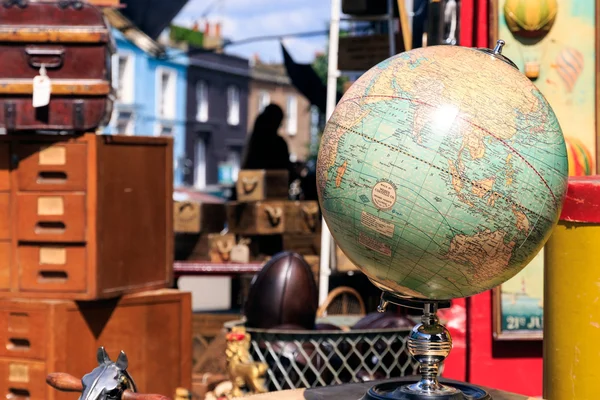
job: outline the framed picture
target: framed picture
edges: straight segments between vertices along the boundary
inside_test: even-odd
[[[561,126],[567,145],[570,175],[589,175],[599,172],[597,138],[600,134],[598,117],[596,111],[599,104],[599,83],[597,71],[600,71],[599,50],[600,36],[597,21],[600,17],[600,0],[549,0],[539,1],[517,0],[490,0],[490,47],[500,38],[505,41],[502,54],[509,58],[536,86],[548,101],[553,109]],[[493,314],[494,338],[498,340],[541,340],[543,336],[543,285],[544,259],[543,249],[534,260],[517,275],[493,291]]]
[[[494,338],[498,340],[541,340],[543,336],[543,296],[544,250],[542,249],[534,259],[519,273],[511,279],[493,290],[493,326]]]
[[[596,113],[599,92],[598,87],[599,83],[596,71],[600,70],[600,63],[597,57],[600,33],[596,21],[599,11],[600,0],[550,0],[538,1],[516,0],[490,0],[490,47],[500,38],[506,42],[501,53],[512,60],[523,73],[528,76],[552,106],[567,142],[578,147],[591,156],[592,174],[596,171],[598,152],[596,140],[600,132]],[[573,159],[573,154],[570,154],[570,164]]]

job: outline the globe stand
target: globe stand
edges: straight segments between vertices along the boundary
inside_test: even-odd
[[[423,315],[420,323],[413,328],[408,341],[408,349],[413,358],[420,363],[420,370],[421,378],[418,382],[402,385],[395,383],[384,383],[373,386],[361,400],[492,400],[487,392],[475,386],[461,383],[440,383],[438,379],[439,366],[448,356],[452,347],[452,342],[450,333],[439,321],[437,314],[438,308],[447,308],[451,305],[449,301],[438,301],[418,300],[400,297],[384,292],[378,307],[378,312],[384,312],[390,303],[410,308],[423,310]]]

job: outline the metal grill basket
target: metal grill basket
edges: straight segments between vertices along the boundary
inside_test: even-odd
[[[314,387],[399,377],[418,374],[418,364],[410,355],[407,348],[407,341],[410,330],[384,329],[341,331],[265,330],[245,327],[246,332],[251,335],[250,354],[253,361],[260,361],[268,365],[265,384],[269,391]],[[244,326],[242,321],[232,321],[224,326],[229,329],[235,326]]]

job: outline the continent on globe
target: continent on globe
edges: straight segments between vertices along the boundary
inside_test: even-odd
[[[317,167],[317,187],[324,218],[338,246],[380,289],[411,297],[439,300],[470,296],[492,288],[511,278],[530,262],[545,243],[558,219],[566,191],[567,175],[567,152],[561,128],[551,107],[532,82],[498,54],[456,46],[431,46],[399,54],[378,64],[364,74],[346,91],[326,125],[320,146]]]

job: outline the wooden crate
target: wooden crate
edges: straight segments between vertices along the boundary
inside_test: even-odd
[[[172,397],[177,387],[191,388],[192,324],[190,293],[169,289],[128,295],[119,298],[90,302],[77,302],[66,300],[0,299],[0,337],[5,346],[0,347],[0,390],[9,398],[64,400],[74,399],[73,394],[57,392],[45,383],[45,375],[51,372],[66,372],[80,378],[97,366],[96,353],[98,347],[103,346],[114,361],[122,349],[129,358],[129,371],[141,392],[163,394]]]
[[[241,170],[238,174],[236,185],[237,202],[251,202],[265,200],[287,200],[289,197],[289,172],[286,170]]]
[[[258,201],[260,202],[247,203],[231,202],[227,204],[227,219],[229,232],[241,235],[265,235],[280,234],[285,232],[285,223],[284,202],[280,201]]]
[[[285,233],[293,233],[310,234],[320,232],[321,225],[318,201],[288,201],[284,203],[285,217]]]
[[[0,297],[55,298],[86,300],[114,297],[127,293],[170,286],[172,279],[173,241],[173,183],[172,138],[119,136],[87,134],[79,137],[10,135],[0,136]]]
[[[200,234],[201,233],[216,233],[220,232],[224,229],[226,220],[225,207],[225,203],[204,203],[192,201],[176,201],[173,208],[174,220],[173,226],[175,233]]]

